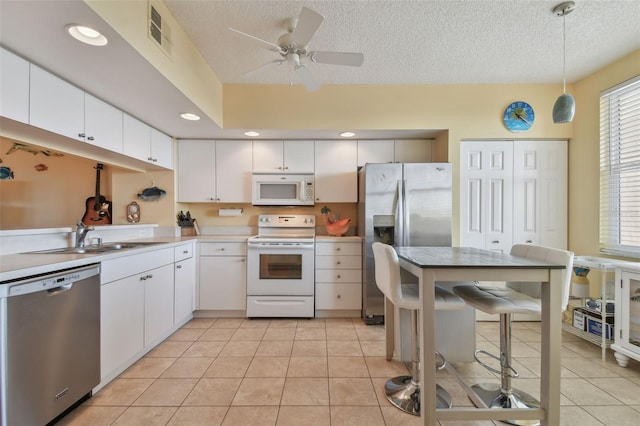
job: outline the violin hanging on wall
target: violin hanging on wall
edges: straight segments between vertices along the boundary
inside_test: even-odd
[[[100,194],[100,173],[104,166],[100,163],[97,163],[96,170],[96,177],[95,196],[92,196],[86,199],[85,213],[81,221],[86,225],[104,225],[112,223],[112,202],[107,200],[106,198]]]

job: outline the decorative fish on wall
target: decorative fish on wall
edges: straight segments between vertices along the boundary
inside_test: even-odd
[[[55,152],[50,150],[42,150],[38,148],[31,147],[31,146],[19,143],[14,143],[12,147],[7,151],[7,155],[19,150],[23,151],[28,152],[34,155],[40,154],[40,153],[46,156],[62,156],[65,154]]]
[[[138,198],[144,201],[153,201],[158,200],[166,195],[166,191],[155,186],[144,189],[142,192],[137,194]]]
[[[1,167],[0,168],[0,180],[5,180],[12,179],[14,178],[14,174],[9,167],[3,167],[5,166]]]

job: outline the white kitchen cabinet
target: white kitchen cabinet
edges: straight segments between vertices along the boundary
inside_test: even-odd
[[[252,171],[253,167],[252,162],[252,141],[244,140],[217,140],[216,143],[215,169],[216,173],[216,201],[223,203],[250,203],[252,199],[251,186]]]
[[[615,292],[615,324],[614,337],[615,343],[610,346],[615,351],[614,355],[618,363],[622,367],[627,367],[630,358],[640,362],[640,265],[634,265],[630,263],[629,266],[621,267],[616,269]]]
[[[354,316],[360,316],[360,311],[362,307],[362,257],[361,253],[362,243],[359,239],[351,241],[338,241],[324,238],[316,240],[315,262],[316,266],[315,279],[315,302],[316,316]]]
[[[85,121],[84,125],[85,141],[92,145],[118,153],[123,153],[123,112],[116,108],[85,92]]]
[[[193,317],[196,281],[196,258],[193,256],[194,244],[190,243],[175,247],[174,252],[175,261],[174,280],[175,284],[174,301],[174,316],[173,325],[179,325],[184,323]]]
[[[164,134],[125,113],[123,115],[123,153],[133,158],[150,163],[168,169],[173,169],[173,141],[171,137]]]
[[[178,199],[179,202],[212,202],[216,201],[216,170],[215,166],[216,152],[216,144],[214,140],[179,140],[178,145],[177,173]]]
[[[357,163],[359,167],[363,166],[368,163],[389,163],[395,161],[394,146],[394,140],[358,140],[357,145]]]
[[[199,271],[198,294],[198,310],[246,310],[246,242],[200,242],[199,247]]]
[[[29,124],[80,141],[85,141],[84,120],[85,115],[84,104],[84,91],[55,76],[39,67],[31,64],[30,71]]]
[[[101,322],[100,326],[101,352],[100,362],[102,381],[107,378],[124,370],[144,348],[144,301],[145,293],[144,282],[140,280],[138,276],[132,276],[101,285]]]
[[[509,141],[475,141],[461,143],[460,178],[460,245],[488,249],[508,253],[513,245],[513,143]]]
[[[145,293],[144,302],[144,347],[158,344],[165,337],[165,333],[172,328],[174,321],[174,263],[148,271],[140,277],[144,282]]]
[[[287,173],[314,173],[314,140],[255,140],[253,143],[253,172],[276,173],[282,172]]]
[[[357,202],[357,140],[321,140],[315,142],[315,195],[317,203],[353,203]]]
[[[567,140],[562,140],[546,141],[518,141],[514,143],[513,190],[513,244],[529,243],[551,247],[566,248],[567,242]]]
[[[432,147],[433,141],[424,139],[400,139],[394,141],[394,161],[402,163],[425,163],[432,162]]]
[[[0,116],[6,117],[24,123],[29,123],[29,62],[14,54],[0,47]]]

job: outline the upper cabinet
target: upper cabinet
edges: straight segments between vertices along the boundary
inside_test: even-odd
[[[25,123],[29,123],[29,63],[25,60],[4,49],[0,48],[0,116],[6,117],[19,122]]]
[[[352,203],[357,202],[357,140],[321,140],[315,142],[315,189],[316,203]]]
[[[313,140],[257,140],[253,142],[253,172],[276,173],[314,173],[314,144]]]
[[[123,153],[123,112],[97,98],[85,92],[85,139],[87,143],[119,153]]]
[[[131,157],[163,167],[168,169],[172,169],[173,157],[173,142],[172,138],[154,129],[142,122],[124,113],[123,138],[123,153]]]
[[[405,163],[424,163],[432,161],[432,140],[424,139],[408,139],[404,140],[358,140],[358,166],[361,167],[368,163],[388,163],[392,162]]]
[[[79,141],[85,141],[84,118],[84,91],[32,64],[30,70],[30,117],[29,124]]]
[[[178,202],[227,202],[251,203],[252,142],[245,140],[179,140],[178,145],[178,170],[177,174],[178,196]]]

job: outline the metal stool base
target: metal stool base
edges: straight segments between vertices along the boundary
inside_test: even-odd
[[[511,393],[507,394],[503,392],[500,385],[496,384],[476,384],[471,387],[484,403],[490,408],[540,408],[540,403],[534,397],[522,391],[512,388]],[[500,420],[503,422],[514,425],[525,426],[535,426],[540,425],[540,420]]]
[[[420,390],[420,386],[414,383],[411,376],[398,376],[387,381],[385,385],[385,395],[392,405],[405,412],[413,415],[420,416],[420,403],[421,399]],[[436,397],[437,408],[452,408],[452,399],[448,392],[437,384]]]

